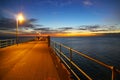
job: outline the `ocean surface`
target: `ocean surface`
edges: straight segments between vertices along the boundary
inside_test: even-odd
[[[103,62],[106,64],[113,66],[116,66],[114,67],[120,70],[120,37],[107,37],[103,36],[105,37],[72,37],[56,38],[52,38],[52,40],[59,42],[67,46],[85,54],[93,58]],[[83,57],[75,53],[73,53],[73,61],[81,68],[86,72],[87,72],[88,75],[93,76],[91,77],[95,80],[111,80],[111,71],[108,69],[87,59],[86,59]],[[115,80],[120,80],[120,75],[116,75],[117,77],[117,79]],[[64,53],[69,56],[69,52],[67,51]],[[78,73],[80,72],[75,71]],[[85,80],[84,78],[83,80]]]

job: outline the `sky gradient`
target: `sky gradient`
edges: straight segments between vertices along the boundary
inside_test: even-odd
[[[0,20],[2,23],[3,17],[13,19],[15,19],[15,15],[22,11],[25,16],[26,20],[33,19],[34,19],[32,27],[24,27],[20,27],[19,32],[21,34],[34,34],[40,32],[38,33],[47,34],[58,35],[62,34],[62,35],[66,33],[68,35],[77,35],[85,33],[85,35],[87,35],[93,33],[120,33],[120,5],[119,7],[120,1],[118,0],[1,0],[0,3]],[[8,33],[15,33],[15,26],[14,26],[11,28],[6,29],[5,27],[7,27],[4,25],[2,26],[0,26],[0,32],[1,34]]]

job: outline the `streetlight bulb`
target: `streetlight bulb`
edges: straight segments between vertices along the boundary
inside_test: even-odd
[[[24,21],[24,17],[22,13],[19,13],[17,16],[17,20],[21,23]]]

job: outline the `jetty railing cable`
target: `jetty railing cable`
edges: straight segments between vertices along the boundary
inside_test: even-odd
[[[75,74],[75,71],[70,67],[73,66],[80,72],[89,80],[94,80],[86,73],[77,65],[72,61],[72,57],[73,53],[74,52],[85,58],[90,60],[94,62],[99,64],[100,65],[104,67],[106,67],[106,68],[111,70],[111,80],[115,80],[115,74],[118,74],[116,73],[120,74],[120,70],[115,68],[114,66],[108,65],[102,62],[91,57],[80,52],[76,50],[66,46],[62,44],[51,40],[51,46],[53,49],[57,54],[60,59],[67,67],[75,77],[79,80],[80,80],[80,78],[76,72]],[[66,53],[63,53],[61,49],[63,47],[69,50],[69,54],[70,54],[68,58],[65,54]],[[70,66],[66,61],[66,60],[70,62]],[[60,48],[57,47],[58,45],[59,47]]]

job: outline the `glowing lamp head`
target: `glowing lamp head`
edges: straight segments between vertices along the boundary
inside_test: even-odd
[[[19,23],[22,23],[24,21],[24,17],[22,13],[19,13],[17,16],[17,21],[18,19]]]

